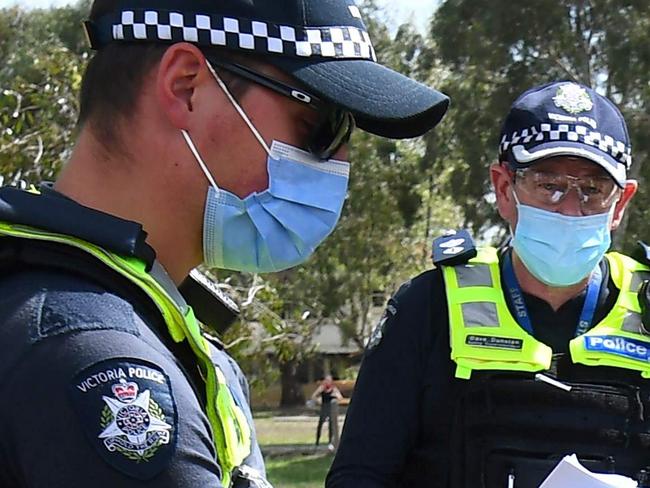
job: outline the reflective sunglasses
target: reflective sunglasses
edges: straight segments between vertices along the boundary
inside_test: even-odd
[[[529,168],[515,170],[515,184],[525,192],[538,206],[554,207],[564,200],[572,188],[576,190],[581,210],[584,215],[592,215],[606,212],[610,209],[614,201],[619,194],[619,188],[611,177],[605,176],[576,177],[569,175],[541,171]]]
[[[270,89],[297,102],[307,105],[319,114],[319,118],[308,139],[306,149],[321,160],[329,160],[343,145],[348,142],[355,127],[355,122],[351,113],[337,108],[302,90],[268,76],[255,71],[250,68],[239,64],[209,60],[212,65],[225,70],[240,77]]]

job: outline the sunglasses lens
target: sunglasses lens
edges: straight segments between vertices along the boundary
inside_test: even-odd
[[[349,112],[338,110],[334,110],[324,117],[321,123],[317,125],[313,132],[308,145],[311,152],[323,160],[330,159],[339,149],[343,145],[349,141],[352,132],[355,127],[354,118]]]

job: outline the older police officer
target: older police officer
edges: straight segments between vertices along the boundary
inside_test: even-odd
[[[465,231],[434,241],[435,268],[409,281],[392,297],[367,349],[337,455],[327,479],[327,488],[406,486],[536,488],[563,455],[575,453],[589,469],[641,477],[650,457],[650,340],[641,322],[637,288],[648,275],[648,267],[626,256],[610,251],[610,232],[618,226],[638,183],[625,178],[632,159],[625,121],[613,103],[587,87],[570,82],[556,82],[529,90],[515,100],[503,127],[498,161],[490,169],[498,210],[512,231],[511,245],[499,253],[495,248],[474,249]]]
[[[81,97],[80,132],[74,151],[54,187],[45,184],[37,191],[0,189],[0,485],[16,487],[171,487],[268,486],[248,404],[248,388],[242,374],[223,349],[205,339],[192,311],[176,287],[201,261],[211,267],[258,272],[280,271],[303,262],[333,229],[339,217],[347,189],[346,144],[355,125],[374,133],[395,138],[418,136],[438,123],[449,103],[445,96],[378,64],[359,9],[349,0],[94,0],[86,30],[95,53],[84,76]]]

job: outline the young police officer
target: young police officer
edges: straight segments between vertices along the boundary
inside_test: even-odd
[[[354,126],[388,137],[416,137],[437,124],[449,101],[441,94],[377,64],[365,26],[352,0],[95,0],[86,29],[97,53],[89,64],[82,87],[79,138],[69,162],[55,185],[28,192],[7,188],[0,190],[0,411],[0,485],[16,487],[175,487],[268,486],[252,423],[245,380],[233,360],[203,337],[193,313],[175,287],[201,262],[213,267],[256,272],[284,270],[305,260],[336,225],[347,188],[346,144]]]
[[[642,324],[636,290],[648,275],[647,267],[622,254],[608,253],[611,231],[617,227],[638,184],[625,178],[631,159],[627,129],[619,110],[608,100],[587,87],[569,82],[556,82],[527,91],[514,103],[503,128],[498,162],[490,168],[498,210],[512,231],[511,245],[500,253],[492,248],[473,249],[466,231],[434,241],[435,268],[404,284],[390,302],[368,346],[342,436],[341,444],[327,481],[328,488],[361,488],[399,486],[517,488],[536,488],[564,454],[576,453],[582,463],[592,470],[638,476],[650,462],[650,341]]]

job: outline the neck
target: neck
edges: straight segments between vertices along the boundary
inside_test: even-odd
[[[83,129],[69,162],[65,166],[55,184],[55,189],[83,205],[123,219],[139,223],[147,233],[147,242],[155,251],[158,260],[177,285],[201,262],[200,233],[202,222],[195,222],[191,216],[182,212],[183,207],[181,199],[169,190],[169,182],[180,179],[174,165],[165,165],[165,157],[156,154],[148,155],[139,152],[136,158],[127,151],[118,152],[114,150],[110,153],[102,147],[88,130]]]
[[[522,290],[528,294],[533,295],[545,301],[551,306],[554,311],[558,310],[562,305],[579,294],[586,288],[589,277],[576,284],[565,287],[553,287],[541,282],[531,274],[518,256],[514,250],[512,250],[512,258],[514,272],[517,279]]]

